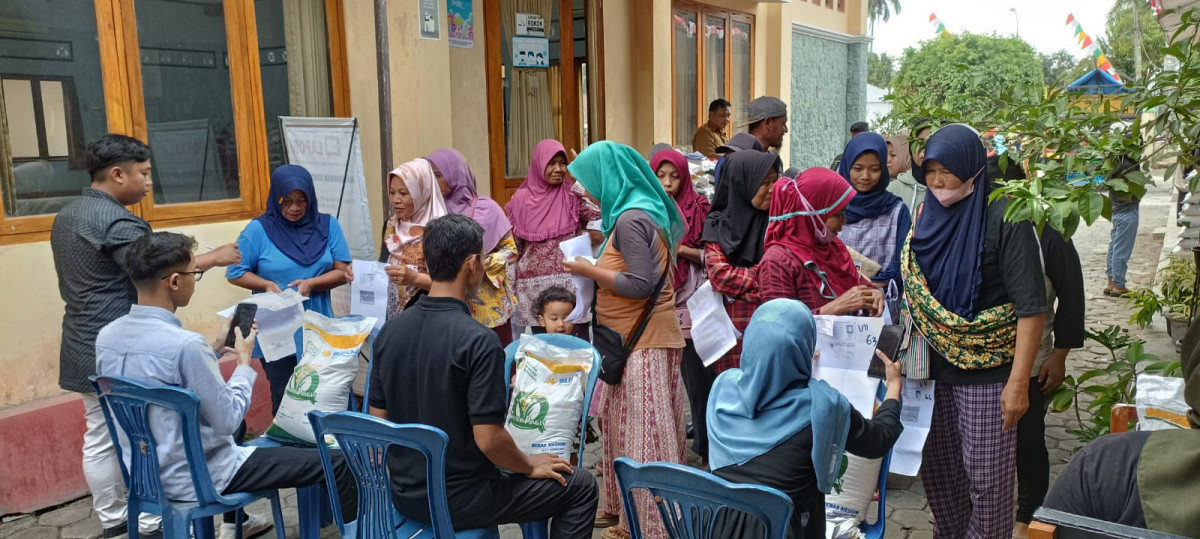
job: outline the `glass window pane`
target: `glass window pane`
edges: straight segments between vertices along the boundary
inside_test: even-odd
[[[154,181],[154,201],[157,205],[240,198],[239,173],[227,52],[224,10],[222,5],[211,3],[202,4],[153,0],[139,0],[135,6],[149,144],[151,149]]]
[[[61,81],[43,81],[39,84],[41,92],[42,107],[48,156],[53,157],[66,157],[68,153],[68,148],[66,114],[63,86]]]
[[[31,80],[17,80],[7,79],[2,82],[5,96],[6,114],[11,138],[9,142],[13,159],[36,158],[40,155],[38,140],[33,94],[33,86]]]
[[[279,121],[280,116],[328,117],[333,115],[331,82],[324,0],[302,0],[285,2],[281,0],[261,0],[254,2],[255,8],[270,171],[283,164],[285,160]]]
[[[697,126],[697,71],[696,67],[698,50],[697,25],[698,15],[693,12],[676,10],[673,17],[674,53],[674,73],[675,145],[679,147],[690,147]]]
[[[108,131],[100,62],[95,0],[0,0],[0,20],[15,28],[29,29],[29,33],[6,33],[0,36],[0,73],[3,79],[0,107],[7,129],[0,122],[0,192],[6,217],[17,217],[56,213],[90,184],[84,165],[85,142],[99,138]]]
[[[732,26],[732,56],[731,60],[732,76],[732,93],[730,100],[733,106],[734,122],[739,122],[746,117],[748,103],[751,99],[751,79],[752,75],[750,23],[734,22]]]
[[[704,91],[705,99],[702,103],[705,107],[715,99],[724,97],[725,90],[726,30],[724,17],[706,15],[704,29],[704,66],[705,76]]]

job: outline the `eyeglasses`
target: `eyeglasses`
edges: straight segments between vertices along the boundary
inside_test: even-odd
[[[177,274],[180,275],[186,275],[190,274],[195,276],[195,280],[200,281],[204,273],[203,269],[198,268],[192,271],[187,271],[173,272],[161,278],[163,280],[167,279],[173,275]]]

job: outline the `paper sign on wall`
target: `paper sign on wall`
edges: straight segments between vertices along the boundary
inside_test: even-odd
[[[516,36],[542,37],[546,37],[545,28],[545,20],[541,15],[528,13],[516,13]]]
[[[516,67],[537,68],[549,68],[549,39],[534,37],[513,37],[512,42],[512,65]]]

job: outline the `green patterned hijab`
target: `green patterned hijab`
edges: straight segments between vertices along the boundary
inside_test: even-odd
[[[628,210],[637,209],[644,211],[658,226],[665,240],[669,242],[668,249],[674,258],[675,249],[686,230],[687,225],[683,221],[673,198],[665,192],[646,160],[636,150],[624,145],[608,141],[601,141],[592,144],[577,156],[568,168],[572,176],[592,196],[599,201],[601,213],[601,229],[605,236],[609,237],[620,215]]]

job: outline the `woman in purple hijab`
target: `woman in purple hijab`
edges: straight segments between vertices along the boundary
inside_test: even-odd
[[[505,347],[513,340],[511,318],[517,302],[513,287],[516,275],[517,248],[512,232],[512,225],[502,209],[493,199],[477,195],[476,179],[465,158],[459,151],[451,148],[443,148],[425,157],[431,164],[445,201],[448,213],[464,215],[473,218],[484,230],[484,241],[486,278],[475,296],[469,300],[473,318],[495,331]]]

